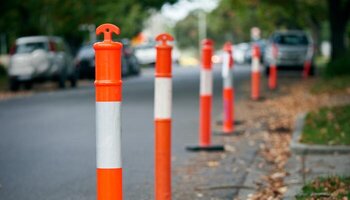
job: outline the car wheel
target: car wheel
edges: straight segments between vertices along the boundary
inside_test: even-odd
[[[24,83],[24,88],[27,90],[31,90],[33,85],[32,81],[28,81]]]
[[[140,66],[136,58],[137,57],[131,57],[130,60],[130,64],[132,69],[132,73],[135,75],[139,75],[140,73]]]
[[[18,82],[19,81],[13,78],[10,78],[9,85],[11,91],[18,91],[19,89],[20,83]]]
[[[269,76],[270,72],[270,68],[266,65],[265,66],[265,75],[268,76]]]
[[[58,87],[62,89],[65,88],[66,77],[64,72],[62,72],[59,74],[58,81]]]
[[[77,87],[78,77],[78,72],[75,71],[71,76],[70,81],[70,86],[73,88]]]
[[[122,76],[124,76],[124,77],[129,75],[130,74],[130,70],[126,59],[124,58],[122,58],[122,64],[121,62],[122,66],[121,65],[122,69],[121,68],[122,72]]]

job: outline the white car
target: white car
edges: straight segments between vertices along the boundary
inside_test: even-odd
[[[243,64],[249,61],[246,60],[247,57],[247,53],[250,53],[249,49],[250,51],[249,43],[241,43],[233,45],[232,44],[233,53],[232,51],[232,56],[235,64]],[[222,58],[223,50],[216,50],[212,58],[212,62],[215,63],[222,63]]]
[[[73,59],[67,46],[61,37],[41,36],[31,36],[29,37],[24,37],[18,38],[10,52],[11,56],[8,70],[10,89],[13,91],[17,91],[22,83],[28,89],[30,89],[33,82],[38,81],[53,80],[57,81],[60,88],[64,88],[66,80],[70,80],[71,86],[75,88],[77,79],[77,73],[74,66]]]
[[[155,42],[151,42],[149,43],[140,45],[135,47],[135,55],[137,59],[139,64],[144,65],[154,65],[156,61],[156,44]],[[177,47],[175,45],[172,50],[172,61],[176,63],[179,63],[180,53]]]
[[[250,48],[249,43],[240,43],[233,46],[233,56],[235,63],[244,64],[242,63],[249,62],[245,59],[247,58],[247,53],[251,53],[249,51]]]

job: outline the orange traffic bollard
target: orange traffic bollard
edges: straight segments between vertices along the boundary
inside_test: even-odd
[[[255,43],[252,47],[252,74],[251,81],[252,79],[251,86],[251,98],[254,100],[259,100],[260,96],[260,49],[258,45],[256,44]]]
[[[156,58],[155,81],[155,103],[154,107],[155,127],[155,200],[171,200],[171,118],[172,96],[172,57],[171,59],[172,46],[167,45],[167,41],[173,41],[173,37],[166,33],[157,36],[155,40],[161,42],[156,46],[157,54]]]
[[[306,57],[304,62],[303,75],[302,73],[303,78],[308,78],[311,73],[312,73],[311,71],[312,59],[314,51],[314,48],[313,47],[309,47],[307,51]]]
[[[302,74],[303,78],[308,78],[310,73],[311,67],[311,61],[307,60],[304,62],[303,75]]]
[[[213,41],[209,39],[202,40],[202,67],[200,73],[200,106],[199,129],[199,146],[187,147],[187,150],[192,151],[223,151],[225,147],[221,146],[213,146],[211,143],[211,120],[212,98],[212,87],[213,82],[212,71],[212,60],[211,60],[213,52]]]
[[[121,68],[121,53],[122,45],[121,43],[112,41],[112,33],[119,34],[119,28],[112,24],[102,24],[96,30],[96,35],[104,33],[104,41],[95,43],[94,46],[96,56],[95,57],[95,63],[96,69],[95,73],[96,77],[95,83],[96,91],[96,125],[97,167],[97,200],[122,200],[123,196],[122,191],[122,172],[121,149],[121,110],[122,91]]]
[[[232,46],[231,42],[225,42],[223,50],[224,50],[223,57],[222,73],[223,81],[223,124],[222,131],[226,134],[233,133],[234,129],[234,90],[232,76],[232,71],[234,63],[234,61],[232,55]]]
[[[272,91],[273,90],[277,88],[277,63],[278,53],[278,49],[275,43],[274,45],[273,43],[272,48],[272,57],[269,69],[270,73],[269,74],[269,87]]]

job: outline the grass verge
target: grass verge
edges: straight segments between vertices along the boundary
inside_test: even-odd
[[[348,75],[344,76],[340,76],[332,78],[322,78],[318,79],[311,89],[311,93],[315,94],[326,93],[332,93],[341,92],[346,90],[350,90],[350,76]]]
[[[322,108],[317,111],[311,112],[306,116],[305,124],[302,135],[301,140],[302,143],[313,144],[338,145],[350,145],[350,103],[349,105],[333,107],[331,108],[326,107]]]
[[[321,177],[317,178],[304,186],[303,187],[301,193],[299,193],[296,197],[297,200],[318,199],[350,199],[350,177],[345,177],[333,176],[331,177]]]

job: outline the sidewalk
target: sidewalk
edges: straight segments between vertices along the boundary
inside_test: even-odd
[[[279,83],[278,91],[269,91],[265,87],[261,93],[266,99],[262,101],[249,101],[250,87],[249,81],[240,87],[241,92],[246,95],[236,104],[236,120],[245,122],[235,127],[244,133],[240,135],[228,136],[213,136],[213,144],[226,144],[227,151],[223,153],[201,153],[194,156],[190,164],[182,168],[175,169],[174,199],[238,199],[242,200],[249,199],[253,200],[262,199],[292,199],[304,183],[316,176],[336,173],[341,174],[349,173],[347,169],[350,164],[350,155],[308,155],[301,157],[293,154],[290,150],[290,143],[295,121],[297,114],[323,106],[350,103],[350,95],[346,93],[333,95],[326,94],[318,95],[311,95],[308,91],[314,80],[302,80],[299,76],[284,77]],[[264,86],[267,81],[263,79]],[[219,126],[213,128],[219,130]]]
[[[299,113],[316,109],[322,106],[332,106],[350,103],[350,94],[346,93],[313,95],[308,92],[313,82],[311,79],[297,83],[290,84],[290,88],[285,88],[285,91],[279,90],[279,97],[267,100],[265,103],[267,107],[271,107],[268,123],[268,134],[269,140],[265,140],[273,144],[266,149],[262,148],[260,152],[265,159],[275,164],[275,167],[270,168],[259,169],[259,162],[263,162],[256,159],[253,165],[255,172],[248,174],[245,184],[251,184],[256,182],[257,177],[262,177],[262,182],[257,184],[266,185],[261,187],[253,195],[241,189],[238,197],[241,199],[279,199],[283,197],[285,199],[295,199],[295,195],[299,192],[304,183],[318,176],[336,175],[350,175],[349,167],[350,165],[350,154],[330,154],[296,155],[290,148],[290,142],[294,128],[296,118]],[[263,153],[276,151],[273,157],[266,157]],[[278,131],[274,133],[273,130],[277,128]],[[284,127],[284,132],[279,127]],[[276,121],[277,116],[281,116]]]
[[[272,171],[279,170],[287,161],[289,153],[288,147],[290,138],[288,118],[281,120],[282,124],[275,124],[276,120],[284,117],[272,107],[269,98],[277,98],[283,94],[288,93],[288,86],[282,86],[278,92],[274,92],[262,93],[267,99],[264,101],[250,101],[250,82],[248,81],[236,90],[243,95],[236,105],[236,120],[243,122],[242,124],[236,126],[236,130],[243,133],[230,136],[219,136],[213,135],[213,144],[225,144],[226,152],[220,153],[192,153],[193,158],[187,165],[174,168],[174,182],[173,193],[174,199],[208,200],[213,199],[218,200],[247,199],[248,195],[252,195],[263,188],[270,186],[265,184],[265,179]],[[287,85],[298,80],[293,77],[285,79]],[[220,126],[216,124],[213,128],[214,132],[220,130]],[[273,159],[276,155],[280,158],[278,160]],[[220,119],[220,115],[216,115],[215,119]],[[280,143],[281,138],[286,142]],[[278,181],[283,180],[278,177]],[[283,191],[283,184],[281,184],[282,189]],[[282,153],[282,156],[277,155]],[[275,184],[274,181],[270,184]]]
[[[327,177],[331,175],[350,176],[350,154],[338,154],[318,155],[314,154],[310,155],[299,155],[293,154],[290,158],[286,166],[286,170],[290,173],[290,176],[286,176],[285,183],[289,184],[288,190],[285,194],[285,199],[294,199],[294,196],[299,193],[303,185],[308,182],[320,176]]]

